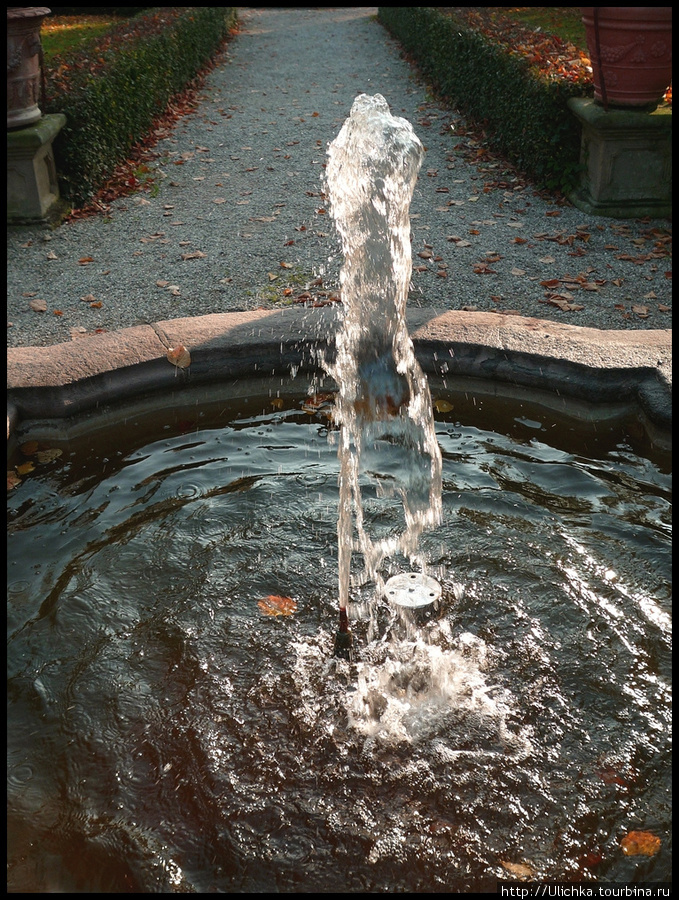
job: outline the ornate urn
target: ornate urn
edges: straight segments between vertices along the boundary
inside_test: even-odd
[[[7,7],[7,129],[23,128],[34,124],[40,120],[42,114],[38,106],[40,91],[41,69],[41,53],[40,30],[43,19],[50,13],[50,9],[42,7]]]
[[[593,73],[595,89],[594,99],[605,106],[654,109],[658,104],[672,79],[672,7],[581,7]]]

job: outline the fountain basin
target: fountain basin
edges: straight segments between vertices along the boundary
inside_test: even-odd
[[[183,386],[236,381],[241,378],[320,371],[320,353],[331,355],[341,316],[336,309],[288,309],[272,312],[264,310],[171,320],[92,336],[78,341],[47,347],[10,348],[7,355],[8,377],[8,434],[19,421],[40,418],[61,418],[145,395],[161,395]],[[519,391],[542,391],[576,407],[583,402],[597,405],[599,416],[636,409],[649,432],[664,441],[671,428],[671,330],[643,331],[606,331],[500,314],[412,310],[408,316],[408,326],[419,362],[426,374],[478,379],[478,389],[511,396]],[[167,361],[168,350],[181,344],[191,352],[191,366],[180,370]]]
[[[11,671],[10,855],[13,890],[332,891],[339,882],[350,891],[489,891],[514,865],[542,880],[665,880],[670,872],[668,778],[669,566],[667,477],[621,453],[598,456],[591,442],[623,423],[634,441],[668,459],[669,335],[585,335],[547,323],[432,315],[410,325],[436,401],[449,389],[456,405],[441,425],[447,538],[427,534],[426,547],[441,573],[443,616],[427,625],[429,640],[367,641],[364,620],[355,620],[361,655],[357,664],[330,660],[327,624],[335,609],[334,550],[336,460],[323,426],[284,416],[293,393],[302,398],[318,379],[317,352],[332,349],[334,313],[295,310],[163,323],[55,348],[21,350],[9,357],[13,436],[52,433],[87,441],[83,472],[68,474],[66,497],[50,483],[21,486],[13,505],[10,587]],[[618,848],[621,837],[639,824],[661,836],[663,850],[653,859],[627,859]],[[496,439],[479,432],[488,405],[492,427],[506,417],[521,430],[519,446],[502,443],[490,470],[477,461]],[[257,598],[290,591],[299,608],[291,617],[261,617]],[[551,433],[565,418],[573,471],[568,478]],[[209,402],[233,431],[213,432],[195,412]],[[191,369],[176,369],[166,356],[180,342],[191,350]],[[32,516],[57,530],[37,544],[23,522]],[[238,397],[240,419],[228,412],[221,394]],[[259,389],[269,413],[260,421],[261,403],[247,406]],[[157,424],[172,421],[178,428],[159,439]],[[504,529],[525,521],[511,541]],[[198,478],[211,468],[212,489]]]

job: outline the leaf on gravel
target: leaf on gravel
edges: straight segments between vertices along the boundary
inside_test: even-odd
[[[294,268],[293,267],[291,263],[284,262],[280,262],[280,266],[283,268],[288,269]]]
[[[55,252],[51,250],[47,253],[46,258],[49,260],[54,260],[58,259],[58,257]]]
[[[511,274],[515,276],[522,276],[526,274],[525,270],[520,269],[514,266],[511,270]]]
[[[96,297],[92,294],[90,293],[80,297],[80,301],[90,304],[96,301]]]
[[[94,258],[90,256],[86,256],[88,257],[83,257],[78,260],[78,264],[81,265],[87,265],[95,260],[94,259]]]
[[[566,293],[567,294],[547,294],[545,299],[538,301],[553,305],[564,311],[579,311],[585,308],[582,304],[572,302],[572,296]]]
[[[169,348],[167,354],[168,361],[178,368],[187,368],[191,363],[191,359],[189,351],[180,343],[174,348]]]
[[[640,317],[643,318],[649,318],[649,307],[644,305],[632,305],[632,311]]]
[[[47,307],[46,301],[39,299],[35,299],[30,301],[28,305],[33,310],[37,312],[45,312]]]
[[[275,595],[270,595],[258,601],[257,605],[264,615],[273,616],[288,616],[293,614],[297,609],[297,603],[292,598]]]
[[[208,255],[199,250],[197,250],[192,252],[181,254],[181,260],[188,260],[202,258],[204,258]]]

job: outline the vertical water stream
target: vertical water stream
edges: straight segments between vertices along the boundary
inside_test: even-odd
[[[393,116],[383,96],[362,94],[355,99],[349,116],[328,150],[327,189],[330,207],[341,241],[344,258],[340,276],[344,315],[336,347],[336,359],[325,366],[338,384],[337,415],[339,421],[340,499],[338,525],[339,608],[345,611],[349,598],[351,560],[354,549],[363,553],[366,579],[381,583],[378,569],[384,558],[399,552],[415,563],[421,531],[438,524],[441,516],[441,453],[436,439],[429,385],[415,357],[406,322],[406,303],[412,268],[409,209],[424,150],[409,121]],[[378,499],[400,500],[401,516],[394,516],[394,502],[381,509]]]

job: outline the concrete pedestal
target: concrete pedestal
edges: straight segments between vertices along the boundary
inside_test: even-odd
[[[623,218],[647,216],[656,217],[671,216],[672,148],[672,110],[664,107],[650,112],[611,108],[607,111],[593,100],[572,97],[567,103],[582,126],[581,161],[585,168],[580,185],[569,197],[575,206],[588,213]]]
[[[67,120],[64,114],[45,115],[34,125],[7,132],[7,224],[31,224],[47,221],[50,211],[59,199],[59,192],[52,143]]]

